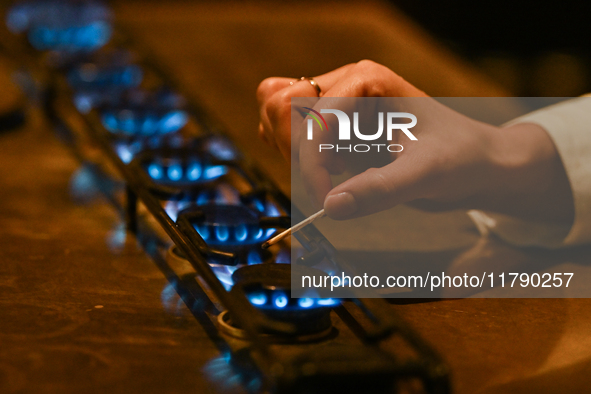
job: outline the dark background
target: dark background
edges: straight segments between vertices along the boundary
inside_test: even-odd
[[[417,0],[394,0],[393,3],[405,12],[444,44],[474,64],[517,96],[577,96],[590,90],[591,51],[591,25],[589,21],[590,6],[588,2],[574,0],[537,2],[501,0],[497,1],[477,1],[459,0],[439,1]]]

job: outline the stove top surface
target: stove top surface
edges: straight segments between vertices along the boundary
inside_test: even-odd
[[[133,236],[126,233],[118,212],[90,185],[92,173],[83,169],[34,110],[25,129],[0,134],[1,163],[0,230],[0,392],[82,392],[243,392],[214,340],[183,304],[162,271],[149,258]],[[452,367],[455,393],[475,393],[584,392],[588,389],[584,373],[591,361],[588,331],[590,300],[488,300],[464,299],[391,306],[441,352]],[[169,27],[157,38],[151,30],[150,14],[161,14],[163,5],[123,4],[117,15],[130,20],[131,28],[153,44],[154,52],[172,64],[179,60],[194,67],[195,73],[179,73],[187,84],[206,97],[206,106],[221,115],[230,104],[241,121],[233,131],[240,147],[251,153],[258,152],[257,160],[284,189],[289,190],[289,172],[279,155],[244,133],[256,124],[256,108],[253,101],[255,84],[273,71],[259,65],[259,54],[243,52],[238,42],[245,23],[235,18],[242,11],[221,9],[217,6],[178,4],[162,13],[161,26]],[[209,44],[196,39],[173,40],[178,36],[191,37],[191,25],[183,15],[191,14],[211,18],[211,27],[223,25]],[[453,252],[401,253],[401,258],[413,259],[448,258]],[[268,10],[246,5],[252,16],[251,23],[259,29]],[[244,75],[235,58],[248,60],[261,75]],[[331,345],[352,340],[337,324],[340,335],[323,345],[329,357]],[[210,45],[221,45],[213,61],[198,57]],[[176,42],[185,49],[190,41],[192,49],[177,53],[168,43]],[[202,24],[194,29],[196,38],[207,26]],[[303,11],[292,15],[294,28]],[[570,258],[580,259],[585,250]],[[315,62],[309,61],[308,68],[314,70]],[[299,344],[299,349],[313,345]]]

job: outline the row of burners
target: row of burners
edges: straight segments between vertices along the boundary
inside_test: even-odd
[[[311,225],[297,234],[301,249],[292,250],[287,240],[262,250],[262,243],[290,224],[290,201],[241,157],[240,152],[229,139],[218,133],[219,126],[197,106],[192,106],[167,82],[167,74],[152,63],[152,59],[128,50],[130,43],[113,28],[110,9],[96,0],[33,0],[19,3],[7,12],[7,25],[18,37],[5,37],[16,55],[32,70],[28,87],[41,102],[49,118],[58,125],[66,142],[75,148],[76,154],[88,158],[103,176],[115,166],[126,182],[126,200],[121,199],[118,179],[100,179],[111,185],[101,188],[118,207],[125,201],[128,229],[137,230],[138,240],[165,274],[169,283],[161,294],[165,309],[173,291],[177,293],[223,352],[228,352],[232,367],[245,373],[245,387],[258,380],[265,384],[252,386],[252,392],[380,392],[395,389],[398,379],[410,378],[413,384],[419,379],[428,392],[449,393],[447,370],[435,353],[382,302],[356,298],[350,302],[318,297],[318,293],[306,293],[303,298],[291,298],[292,272],[320,279],[336,272],[336,262],[342,262],[326,239]],[[400,337],[401,355],[411,352],[417,356],[407,360],[385,351],[381,343]],[[147,227],[157,222],[175,243],[166,253],[167,264],[162,261],[162,232]],[[96,182],[89,170],[77,178],[83,189]],[[126,228],[120,224],[109,242],[120,246]],[[153,215],[146,221],[139,219],[138,205]],[[329,343],[311,343],[332,338],[338,339]],[[292,344],[305,342],[310,345],[299,347]],[[249,342],[230,340],[227,335]],[[36,86],[44,86],[42,91],[34,91]],[[104,155],[112,160],[104,164]],[[290,343],[275,347],[274,343]]]
[[[194,133],[186,131],[189,124],[199,124],[199,119],[189,111],[183,97],[150,74],[150,70],[140,64],[135,54],[108,43],[113,31],[110,11],[101,3],[94,1],[54,1],[19,3],[8,12],[7,23],[10,31],[24,34],[32,48],[46,52],[42,60],[65,80],[69,87],[73,104],[81,116],[92,117],[99,120],[113,150],[122,162],[140,174],[144,184],[159,200],[168,215],[198,247],[220,282],[229,290],[239,284],[252,305],[274,320],[288,321],[305,328],[306,335],[312,332],[311,326],[325,332],[330,326],[329,311],[338,301],[311,297],[291,299],[289,265],[291,258],[288,245],[278,245],[266,252],[260,246],[280,230],[290,225],[289,213],[242,170],[239,151],[226,137],[208,132]],[[309,325],[314,315],[323,322]]]

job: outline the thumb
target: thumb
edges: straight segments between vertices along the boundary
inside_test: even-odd
[[[342,220],[355,218],[378,212],[415,199],[424,197],[426,189],[426,180],[428,172],[425,167],[408,156],[401,156],[395,161],[381,168],[371,168],[360,174],[342,183],[330,191],[324,201],[324,208],[328,216],[333,219]]]

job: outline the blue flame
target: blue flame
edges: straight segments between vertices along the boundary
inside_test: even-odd
[[[226,290],[230,290],[234,284],[232,277],[233,272],[238,268],[234,266],[214,265],[213,264],[212,269],[217,277],[224,286]]]
[[[210,232],[208,226],[204,225],[205,226],[196,226],[196,229],[203,239],[203,240],[207,241],[208,240],[210,236]]]
[[[262,384],[260,378],[250,375],[241,374],[233,369],[231,363],[231,358],[229,353],[219,356],[211,360],[203,367],[203,371],[206,377],[217,386],[215,391],[230,393],[245,392],[252,393],[261,392]]]
[[[183,175],[183,170],[181,166],[177,164],[172,164],[168,169],[167,173],[169,178],[174,181],[177,181],[181,179]]]
[[[291,311],[305,309],[320,309],[329,307],[333,307],[340,304],[340,300],[331,298],[314,298],[314,295],[310,294],[300,299],[290,299],[289,295],[282,290],[260,289],[254,290],[247,294],[247,296],[251,303],[256,306],[266,309],[268,308],[278,310]]]
[[[262,259],[261,256],[257,250],[251,250],[248,254],[247,259],[247,263],[250,265],[260,264],[262,263]]]
[[[226,174],[228,172],[228,168],[226,166],[220,165],[215,165],[213,166],[208,166],[205,170],[205,177],[208,179],[214,179]]]
[[[258,211],[262,213],[265,212],[265,208],[263,203],[258,199],[254,199],[254,201],[253,202],[255,207]]]
[[[108,112],[108,113],[103,114],[102,119],[103,126],[108,130],[112,132],[116,132],[118,129],[118,123],[117,119],[113,113]]]
[[[73,99],[75,107],[77,108],[80,113],[86,114],[90,112],[94,106],[94,100],[91,93],[84,92],[80,92],[75,94]]]
[[[262,228],[258,229],[258,232],[254,235],[254,239],[257,240],[261,240],[263,236],[263,232],[264,233]]]
[[[279,293],[274,296],[274,300],[273,301],[276,308],[282,309],[286,307],[288,303],[288,298],[285,294]]]
[[[267,302],[267,298],[266,294],[262,293],[254,293],[249,296],[249,298],[250,302],[254,305],[261,306],[266,304]]]
[[[244,224],[240,224],[242,225],[237,226],[235,230],[235,235],[236,239],[240,242],[242,242],[246,240],[248,236],[248,230],[246,225]]]
[[[172,219],[175,223],[178,217],[178,212],[179,212],[181,208],[176,203],[172,202],[168,202],[165,206],[164,209],[165,211],[171,219]]]
[[[185,111],[177,110],[167,114],[161,119],[159,127],[162,133],[167,133],[176,131],[183,127],[188,121],[188,116]]]
[[[287,264],[291,263],[291,257],[289,249],[282,249],[282,250],[278,252],[275,262],[279,264]]]
[[[313,306],[314,304],[314,300],[311,298],[301,298],[298,303],[300,307],[305,308],[309,308]]]
[[[189,181],[193,182],[204,181],[211,181],[228,172],[226,166],[220,165],[209,167],[203,172],[201,164],[194,159],[190,161],[189,166],[185,169],[182,164],[178,163],[171,164],[167,167],[157,164],[160,168],[160,171],[153,173],[157,176],[153,176],[152,169],[155,163],[148,165],[148,172],[154,180],[161,180],[165,182],[185,182]],[[205,194],[203,194],[198,198],[206,200],[198,200],[198,204],[202,204],[210,201],[209,197]],[[221,203],[225,203],[224,196],[221,196],[222,200]]]
[[[199,179],[201,177],[202,171],[202,167],[200,163],[196,162],[193,162],[188,166],[187,171],[187,179],[191,181],[195,181]]]
[[[281,216],[281,214],[278,208],[273,203],[269,202],[270,203],[267,203],[266,215],[272,217],[277,217]]]
[[[304,309],[319,309],[336,306],[340,304],[340,300],[331,298],[314,298],[314,295],[310,294],[300,299],[291,299],[285,291],[276,289],[254,289],[246,295],[253,305],[266,309],[268,308],[277,310],[294,311]]]
[[[21,33],[35,26],[45,25],[58,26],[80,26],[89,23],[99,21],[107,21],[111,19],[111,12],[105,5],[97,1],[85,1],[83,2],[42,0],[44,1],[27,1],[19,2],[10,8],[7,13],[6,20],[7,27],[14,33]]]
[[[124,110],[119,112],[118,124],[117,127],[119,131],[122,131],[127,134],[133,134],[136,130],[135,125],[136,123],[134,113],[130,110]]]
[[[153,133],[157,130],[158,130],[158,120],[156,116],[152,115],[148,115],[142,120],[138,121],[139,125],[138,130],[141,133],[145,135],[149,135]]]
[[[148,168],[148,172],[152,179],[157,180],[161,179],[163,176],[163,170],[161,165],[155,163],[151,163]]]
[[[117,154],[122,161],[126,164],[130,163],[133,159],[134,156],[129,146],[121,144],[121,145],[116,146],[116,150]]]
[[[177,111],[159,116],[154,113],[150,113],[146,114],[141,111],[125,109],[117,112],[105,111],[102,115],[101,119],[103,124],[106,129],[113,133],[122,133],[131,135],[138,134],[147,136],[154,134],[166,134],[178,131],[188,120],[188,115],[183,111]]]
[[[112,32],[112,27],[106,22],[102,21],[98,21],[84,26],[78,26],[65,28],[53,27],[36,27],[31,29],[28,35],[29,40],[32,46],[38,50],[61,50],[71,52],[95,50],[105,45],[110,39]]]
[[[317,299],[317,304],[321,306],[330,306],[337,305],[338,303],[338,301],[334,299],[330,298],[326,298],[328,299]]]
[[[237,155],[236,149],[232,146],[230,142],[224,139],[220,138],[212,138],[208,143],[208,150],[217,158],[221,160],[232,160],[236,159]]]
[[[228,240],[229,236],[229,230],[227,226],[216,226],[215,230],[217,239],[222,242],[224,242]]]
[[[248,294],[247,296],[249,300],[253,305],[264,308],[268,308],[280,310],[295,310],[302,309],[323,308],[336,306],[341,302],[337,299],[329,298],[314,298],[309,296],[298,299],[294,299],[292,304],[290,301],[290,297],[283,291],[266,289],[268,290],[258,290]]]
[[[209,199],[207,193],[204,192],[200,194],[197,199],[197,205],[204,205],[208,203],[209,201]]]

